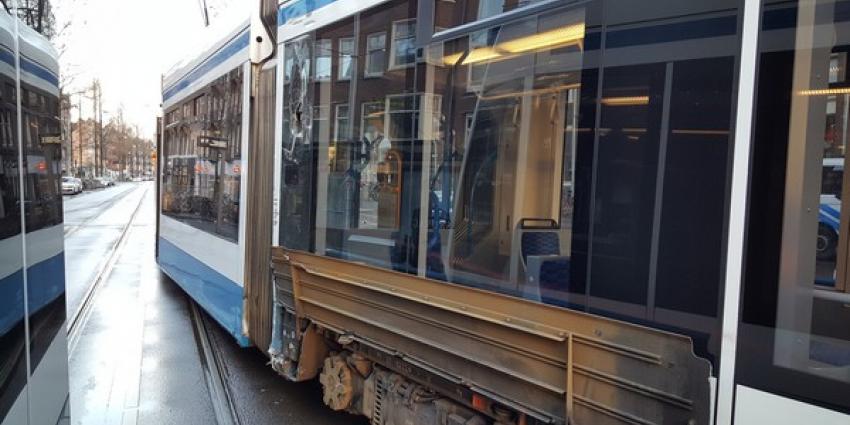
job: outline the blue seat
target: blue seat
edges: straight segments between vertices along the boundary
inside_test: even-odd
[[[521,237],[521,251],[523,267],[529,281],[536,284],[540,289],[559,290],[566,290],[569,281],[570,267],[570,261],[568,257],[561,256],[559,235],[558,231],[546,230],[535,230],[531,231],[524,231]],[[528,260],[529,256],[542,257],[552,256],[534,266],[535,270],[529,270]]]
[[[541,289],[558,290],[566,290],[570,275],[570,259],[561,257],[556,259],[548,260],[543,261],[540,268],[538,283]]]
[[[526,267],[528,256],[555,255],[560,255],[560,243],[558,233],[554,231],[524,231],[521,238],[521,249],[523,264]]]

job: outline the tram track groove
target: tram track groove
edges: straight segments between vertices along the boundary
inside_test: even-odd
[[[228,378],[224,372],[225,368],[220,354],[211,340],[208,327],[203,315],[194,301],[187,297],[192,325],[199,356],[204,374],[204,379],[207,386],[216,419],[217,425],[240,425],[241,423],[228,383]]]
[[[70,318],[67,329],[68,347],[69,356],[73,353],[79,340],[80,333],[88,319],[91,312],[92,305],[99,288],[109,277],[120,255],[118,255],[126,244],[128,234],[144,202],[146,196],[150,188],[145,188],[138,202],[129,219],[122,229],[118,239],[111,248],[107,256],[107,260],[98,272],[92,282],[88,287],[79,305]]]

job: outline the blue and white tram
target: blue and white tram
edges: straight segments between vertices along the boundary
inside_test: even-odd
[[[66,316],[61,181],[61,147],[60,143],[58,70],[57,53],[47,40],[5,12],[0,12],[0,147],[0,295],[0,424],[37,424],[56,423],[62,414],[68,395],[68,380],[65,320]]]
[[[249,34],[247,22],[200,57],[167,76],[163,82],[164,144],[161,154],[161,189],[159,229],[159,263],[163,271],[171,277],[243,345],[249,344],[242,327],[243,271],[246,229],[244,215],[246,182],[241,176],[246,163],[241,153],[246,151],[249,127],[247,110],[243,113],[244,105],[248,103],[250,70],[248,58]]]
[[[850,252],[849,209],[840,205],[850,194],[843,170],[850,131],[849,0],[643,1],[639,7],[622,0],[433,0],[292,0],[260,7],[253,21],[165,80],[161,176],[160,265],[243,344],[253,344],[269,355],[274,370],[295,382],[319,377],[327,406],[367,416],[375,423],[799,423],[850,424]],[[828,242],[819,215],[825,196],[831,209]],[[244,170],[237,195],[232,170]]]

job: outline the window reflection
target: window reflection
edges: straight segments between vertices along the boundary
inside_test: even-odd
[[[416,59],[415,37],[416,29],[416,20],[406,20],[393,23],[392,28],[391,62],[390,67],[395,68],[403,67],[415,63]]]
[[[639,11],[613,2],[597,1],[566,5],[438,42],[417,38],[415,8],[407,1],[395,0],[285,43],[281,239],[285,246],[519,296],[535,301],[602,314],[693,336],[698,354],[713,361],[719,349],[719,308],[729,144],[738,43],[738,2],[647,2]],[[504,1],[436,2],[433,29],[450,28],[524,6],[526,2]],[[346,67],[350,58],[342,51],[354,39],[351,79],[344,71],[328,82],[308,71],[323,43],[341,47],[333,68]]]
[[[850,38],[846,17],[850,2],[830,0],[808,0],[783,3],[765,1],[760,40],[756,114],[754,124],[752,173],[749,199],[750,217],[747,227],[748,248],[740,336],[738,381],[755,388],[780,393],[850,413],[850,404],[845,396],[850,390],[850,308],[850,288],[847,271],[848,257],[847,209],[841,207],[848,194],[845,172],[848,131],[848,103],[847,54]]]
[[[366,40],[367,44],[366,56],[366,66],[365,74],[368,76],[379,76],[383,74],[386,61],[386,37],[385,33],[376,33],[368,36]]]
[[[331,57],[332,53],[331,46],[332,41],[327,39],[323,40],[317,40],[315,47],[315,63],[314,67],[315,73],[315,78],[318,80],[328,80],[331,76]]]
[[[349,37],[339,38],[339,51],[338,78],[341,80],[346,80],[352,78],[353,72],[354,38]]]
[[[5,418],[15,401],[25,388],[27,377],[26,351],[27,347],[24,318],[25,312],[24,299],[23,264],[20,209],[22,197],[19,187],[21,182],[19,162],[20,146],[17,137],[17,121],[18,113],[15,84],[15,68],[0,72],[1,87],[0,94],[0,313],[0,371],[0,386],[3,390],[0,394],[0,418]]]
[[[419,214],[419,172],[422,141],[419,134],[423,94],[411,90],[412,77],[425,66],[416,60],[416,22],[408,2],[396,0],[356,17],[324,27],[300,40],[286,43],[284,50],[284,72],[293,83],[284,84],[284,147],[288,152],[284,157],[283,212],[287,217],[281,230],[281,240],[287,246],[407,271],[416,271],[418,230],[415,223]],[[323,80],[318,73],[311,80],[299,79],[299,60],[319,52],[324,43],[341,46],[335,66],[340,70],[334,81]],[[312,124],[301,133],[293,130],[293,122],[306,119],[297,110],[313,110]],[[355,18],[360,33],[354,34]]]
[[[242,115],[242,67],[233,70],[211,83],[190,99],[165,112],[165,130],[163,152],[163,176],[162,209],[164,214],[208,233],[217,235],[233,241],[238,241],[241,175],[243,171],[241,157]]]
[[[612,6],[618,23],[629,22],[628,30],[610,29],[611,46],[604,50],[606,67],[600,67],[601,2],[557,10],[481,30],[430,47],[443,55],[434,90],[440,97],[441,123],[431,157],[437,164],[430,167],[426,274],[431,277],[488,289],[664,328],[693,336],[698,354],[714,361],[719,350],[719,304],[730,123],[737,37],[733,27],[721,26],[712,35],[680,29],[700,26],[715,7],[703,2],[680,4],[675,12],[652,3],[633,16]],[[687,26],[673,19],[679,13],[692,13]],[[725,12],[724,21],[735,22],[734,12]],[[664,43],[679,43],[673,51]]]

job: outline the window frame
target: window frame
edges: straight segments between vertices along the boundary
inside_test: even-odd
[[[386,55],[389,50],[386,45],[387,44],[386,31],[379,32],[371,33],[366,35],[366,42],[364,48],[365,55],[364,68],[364,78],[382,77],[387,68],[388,61]],[[381,72],[371,72],[370,68],[372,61],[371,53],[382,49],[385,53],[384,63],[380,64],[381,68]],[[369,42],[372,38],[383,37],[383,41],[381,49],[371,49]]]
[[[351,122],[349,103],[338,103],[334,105],[334,118],[333,141],[338,142],[343,141],[343,138],[347,139],[349,136],[344,134],[340,138],[340,122],[341,118],[346,121],[348,127],[346,132],[350,133],[350,120]],[[343,116],[339,113],[342,108],[348,108]]]
[[[415,46],[414,47],[414,59],[412,62],[399,64],[395,62],[397,47],[397,29],[400,25],[412,23],[412,34],[399,39],[412,39],[415,45],[416,31],[417,18],[409,18],[407,19],[397,20],[392,22],[391,28],[391,32],[388,63],[388,70],[392,71],[409,68],[415,66],[419,60],[415,52]]]
[[[381,100],[377,100],[367,101],[361,102],[360,107],[360,134],[359,136],[361,140],[365,137],[365,133],[366,129],[365,121],[367,117],[366,110],[369,105],[382,105],[382,118],[383,122],[381,128],[382,133],[386,138],[386,118],[387,114],[386,107],[386,99]]]
[[[324,39],[317,39],[314,43],[314,51],[312,77],[316,81],[330,81],[333,76],[333,40],[329,38]],[[323,75],[320,77],[318,73],[320,68],[318,62],[323,59],[327,59],[328,65],[327,75]],[[319,46],[327,44],[327,49]]]
[[[340,37],[337,41],[338,50],[337,59],[337,81],[350,81],[355,73],[355,63],[354,61],[356,49],[355,37],[353,35],[349,37]],[[349,59],[350,63],[348,76],[345,74],[343,68],[343,60],[346,56]],[[347,54],[344,52],[343,45],[344,42],[350,42],[351,44]]]

